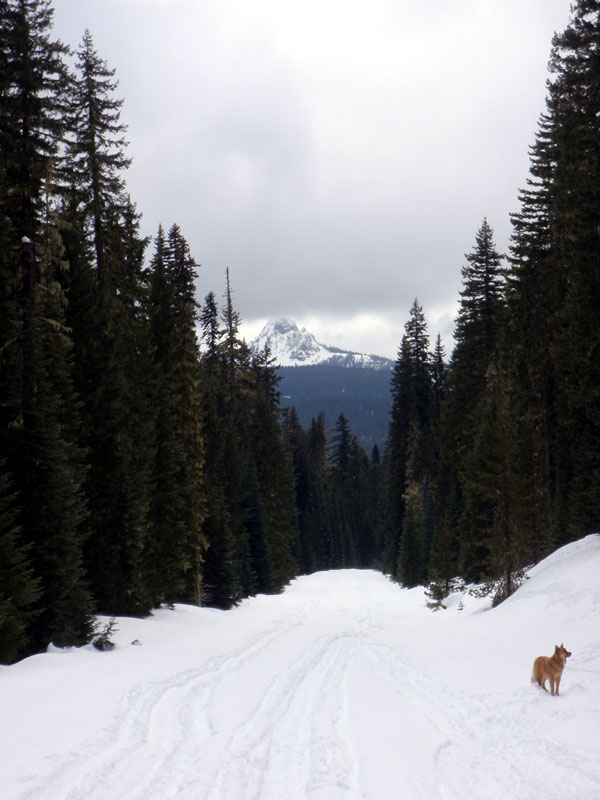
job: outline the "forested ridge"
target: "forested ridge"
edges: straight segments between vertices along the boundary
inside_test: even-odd
[[[196,301],[199,268],[177,223],[159,229],[151,240],[140,233],[140,215],[124,183],[129,159],[115,77],[86,31],[71,63],[67,47],[52,37],[52,7],[47,0],[0,0],[0,662],[8,663],[48,647],[83,644],[93,638],[95,614],[144,616],[161,603],[187,602],[228,608],[255,592],[277,593],[297,574],[339,567],[373,567],[407,585],[428,584],[433,601],[439,603],[457,580],[488,582],[498,602],[517,588],[523,569],[559,545],[600,527],[600,1],[576,0],[567,30],[553,38],[546,104],[531,151],[530,174],[514,215],[510,253],[500,254],[485,218],[465,259],[453,350],[448,361],[439,338],[431,345],[424,309],[416,298],[409,312],[390,386],[390,426],[385,450],[365,453],[341,414],[329,439],[323,414],[303,428],[294,409],[281,411],[277,371],[268,351],[253,357],[241,336],[228,271],[222,288]]]

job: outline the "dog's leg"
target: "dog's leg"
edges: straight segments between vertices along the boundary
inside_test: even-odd
[[[558,675],[557,679],[556,677],[555,688],[555,695],[559,696],[559,687],[562,675]]]

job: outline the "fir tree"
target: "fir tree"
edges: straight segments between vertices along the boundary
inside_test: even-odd
[[[97,278],[101,295],[105,290],[107,281],[111,277],[110,268],[106,261],[106,252],[108,243],[107,229],[110,224],[110,217],[115,208],[121,210],[125,207],[123,172],[129,165],[131,160],[125,154],[126,143],[123,137],[126,127],[119,118],[123,100],[113,97],[118,84],[114,79],[115,69],[110,69],[94,48],[91,33],[86,30],[80,47],[77,51],[77,74],[73,82],[70,104],[70,123],[71,135],[68,156],[68,170],[69,188],[81,207],[84,223],[93,243]]]
[[[501,256],[496,250],[491,229],[485,219],[476,236],[475,248],[466,255],[467,265],[462,269],[463,287],[455,328],[455,346],[449,366],[438,428],[438,441],[440,450],[436,501],[440,522],[457,535],[460,531],[463,566],[466,570],[472,542],[477,541],[481,533],[477,526],[477,518],[467,496],[471,478],[476,481],[476,476],[468,476],[469,461],[479,423],[477,416],[486,386],[486,375],[491,362],[497,362],[500,332],[504,317],[504,270]]]
[[[67,317],[75,339],[76,385],[83,402],[82,443],[88,452],[89,468],[86,485],[89,500],[91,532],[85,550],[86,561],[98,607],[106,613],[146,614],[153,603],[144,572],[144,550],[147,542],[154,413],[152,403],[150,338],[145,313],[144,254],[147,243],[139,234],[139,215],[126,193],[122,172],[128,166],[120,119],[121,100],[114,98],[114,74],[94,50],[91,37],[87,31],[78,52],[77,71],[69,98],[68,118],[70,135],[67,151],[63,207],[67,224],[64,238],[73,274],[69,282],[70,298]]]
[[[2,460],[0,465],[0,663],[12,663],[25,649],[28,642],[28,631],[36,615],[35,604],[40,595],[39,579],[34,578],[31,566],[27,556],[27,549],[20,544],[21,531],[18,525],[20,510],[16,504],[16,496],[10,493],[10,479],[6,469],[6,460]]]
[[[294,550],[294,555],[298,570],[298,574],[309,574],[315,571],[317,563],[316,548],[316,526],[319,510],[319,487],[316,472],[309,458],[307,438],[300,424],[296,411],[293,407],[284,414],[283,428],[286,445],[291,453],[293,463],[298,535]]]
[[[355,443],[346,417],[343,413],[338,416],[330,445],[330,460],[332,468],[331,477],[331,493],[330,497],[332,517],[333,566],[337,568],[355,566],[357,559],[357,545],[354,527],[355,522],[348,502],[355,487],[353,486],[354,470],[353,448]]]
[[[517,518],[529,543],[529,561],[537,562],[549,549],[556,535],[555,501],[557,489],[556,476],[557,379],[552,352],[558,322],[556,318],[564,290],[553,262],[552,234],[549,228],[552,166],[556,156],[550,137],[550,123],[546,114],[541,119],[535,145],[531,149],[531,167],[526,189],[520,192],[521,210],[511,216],[513,227],[510,268],[507,278],[507,322],[500,342],[507,371],[511,410],[516,426],[513,470],[519,477],[519,491],[515,501],[519,506]]]
[[[312,511],[313,521],[313,537],[317,568],[326,569],[333,567],[334,549],[331,507],[328,499],[330,495],[330,472],[328,466],[326,425],[324,415],[320,414],[317,418],[313,418],[306,438],[308,459],[315,483],[314,506]]]
[[[389,505],[390,514],[386,547],[386,568],[394,575],[397,571],[399,554],[403,551],[401,543],[407,495],[407,468],[412,446],[418,441],[418,447],[429,447],[432,409],[432,365],[426,321],[421,304],[415,299],[407,322],[392,376],[391,387],[392,405],[386,459]],[[416,438],[411,445],[411,436]],[[427,470],[432,466],[428,463]]]
[[[600,450],[598,387],[597,328],[595,317],[600,297],[598,241],[598,115],[600,111],[597,52],[600,4],[595,0],[581,0],[573,4],[571,21],[565,31],[553,38],[546,113],[542,116],[536,140],[531,150],[531,165],[527,188],[520,193],[521,210],[513,216],[513,240],[508,302],[509,318],[506,345],[512,407],[519,424],[518,440],[521,444],[513,467],[521,477],[518,500],[523,527],[530,532],[530,559],[537,559],[552,547],[584,532],[598,529],[600,497],[596,489],[598,482],[588,480],[595,472]]]
[[[296,525],[295,490],[292,457],[284,439],[279,416],[279,392],[277,386],[279,381],[268,347],[264,352],[255,356],[252,363],[254,390],[254,403],[250,433],[265,526],[267,549],[270,565],[271,582],[270,591],[280,591],[295,574],[296,567],[294,553],[297,532]]]
[[[428,550],[425,539],[425,501],[427,482],[423,448],[421,438],[422,434],[416,419],[413,419],[408,436],[406,472],[406,487],[403,498],[405,510],[396,570],[396,578],[407,587],[411,588],[425,581]]]
[[[50,38],[52,13],[47,2],[16,0],[2,4],[0,20],[3,61],[7,68],[3,76],[4,89],[0,102],[2,118],[2,171],[0,204],[5,220],[1,261],[2,310],[7,313],[1,328],[3,340],[0,344],[2,444],[18,497],[20,536],[41,591],[28,631],[28,653],[45,648],[51,640],[63,645],[87,642],[92,632],[91,601],[81,563],[81,548],[86,535],[86,504],[82,490],[83,456],[76,442],[79,406],[73,389],[70,332],[64,323],[65,298],[62,283],[64,264],[55,211],[56,183],[55,161],[66,132],[62,116],[68,76],[63,60],[67,48]]]
[[[600,111],[600,78],[598,64],[598,38],[600,27],[600,3],[596,0],[578,0],[572,5],[570,22],[564,33],[554,36],[550,61],[551,79],[548,84],[549,104],[552,114],[552,139],[558,152],[552,178],[552,208],[551,227],[555,261],[564,289],[564,296],[556,317],[557,327],[553,351],[559,392],[560,418],[556,444],[558,454],[557,477],[560,486],[557,511],[561,526],[569,538],[597,530],[600,525],[600,492],[597,479],[590,483],[590,475],[597,475],[600,456],[600,367],[597,355],[600,348],[600,334],[596,320],[600,299],[600,254],[599,239],[600,171],[598,122]]]
[[[153,372],[156,383],[156,441],[151,508],[151,529],[147,546],[147,566],[150,572],[154,603],[188,599],[200,603],[203,594],[201,569],[203,545],[202,522],[203,513],[201,411],[199,388],[199,357],[195,329],[197,318],[194,283],[196,265],[189,252],[189,248],[177,225],[173,225],[166,240],[162,228],[158,232],[155,253],[151,263],[149,311],[154,358]]]

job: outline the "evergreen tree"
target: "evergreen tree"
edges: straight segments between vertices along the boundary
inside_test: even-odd
[[[585,532],[598,529],[600,500],[596,481],[588,481],[595,472],[600,452],[600,426],[598,394],[598,327],[595,322],[600,295],[598,236],[599,175],[597,122],[600,108],[597,55],[600,6],[596,0],[583,0],[573,3],[571,21],[565,31],[553,38],[546,113],[542,116],[536,140],[531,152],[531,167],[526,189],[520,193],[521,210],[513,216],[513,241],[508,301],[509,319],[505,349],[510,379],[512,411],[519,424],[519,447],[514,466],[520,477],[519,503],[521,524],[529,533],[530,558],[535,561],[551,548]]]
[[[254,406],[251,421],[251,439],[265,526],[267,550],[270,563],[271,584],[268,591],[280,591],[295,574],[296,566],[294,558],[297,531],[296,524],[295,491],[292,457],[284,439],[279,416],[279,392],[277,387],[279,380],[268,347],[263,352],[255,356],[252,363],[254,390]]]
[[[203,595],[201,569],[204,540],[202,529],[203,512],[201,410],[199,387],[199,357],[195,328],[197,317],[194,283],[196,265],[178,226],[173,225],[166,240],[161,227],[158,233],[155,253],[151,264],[149,309],[154,357],[154,372],[157,396],[156,441],[151,508],[152,525],[147,547],[147,562],[155,603],[187,599],[200,603]]]
[[[63,207],[66,224],[64,239],[72,272],[69,282],[68,322],[75,340],[76,386],[83,402],[82,443],[88,452],[89,466],[86,487],[89,500],[91,531],[84,554],[98,608],[107,613],[147,614],[153,604],[144,569],[144,552],[147,541],[150,497],[150,467],[153,457],[153,424],[151,351],[148,324],[145,316],[144,255],[147,241],[139,235],[139,215],[125,191],[122,172],[128,165],[119,115],[122,101],[112,96],[116,86],[113,74],[93,48],[92,38],[87,31],[78,52],[77,71],[69,98],[68,117],[70,136],[67,151]]]
[[[504,362],[507,370],[511,410],[516,425],[513,471],[519,475],[519,491],[515,501],[519,506],[516,518],[529,544],[529,561],[537,562],[549,549],[557,533],[555,512],[557,488],[556,473],[556,441],[557,419],[559,413],[556,370],[552,353],[555,334],[558,325],[557,314],[564,291],[553,258],[552,234],[549,225],[551,214],[551,176],[557,153],[550,136],[551,127],[549,116],[543,115],[535,144],[531,150],[531,167],[526,189],[520,192],[521,210],[512,216],[513,228],[510,269],[507,279],[507,322],[501,342]]]
[[[458,561],[456,549],[456,537],[449,531],[447,521],[443,517],[441,523],[437,525],[430,555],[428,573],[430,580],[428,587],[428,593],[435,605],[442,602],[455,588],[458,584]]]
[[[199,318],[205,347],[202,359],[202,388],[203,436],[205,448],[204,482],[206,501],[206,516],[203,528],[206,540],[204,571],[204,589],[207,603],[222,608],[229,608],[243,597],[253,594],[258,590],[266,591],[271,584],[270,562],[267,556],[266,532],[256,469],[250,443],[250,417],[253,401],[248,348],[238,337],[239,316],[233,306],[228,270],[224,308],[219,311],[212,291],[206,298]]]
[[[351,433],[348,421],[343,413],[338,416],[330,446],[330,460],[332,468],[331,477],[331,493],[330,497],[332,517],[333,566],[337,568],[355,566],[357,559],[357,545],[355,533],[355,523],[349,503],[354,488],[354,466],[353,449],[356,444]]]
[[[465,568],[472,552],[472,543],[478,540],[480,535],[475,517],[469,510],[469,482],[468,465],[479,423],[477,416],[486,386],[486,377],[490,363],[497,362],[500,332],[504,317],[504,270],[501,256],[496,250],[491,229],[485,219],[477,234],[474,249],[466,255],[467,265],[462,269],[463,287],[455,328],[455,346],[450,363],[438,429],[438,440],[440,449],[436,504],[440,522],[456,535],[460,532],[461,562]]]
[[[143,258],[145,243],[139,236],[139,220],[134,216],[119,215],[106,231],[111,242],[110,251],[111,289],[106,288],[102,298],[98,288],[94,299],[95,317],[86,324],[81,314],[85,303],[73,297],[70,305],[75,333],[87,343],[80,348],[91,356],[88,362],[77,364],[80,392],[84,401],[82,439],[89,454],[90,468],[86,485],[90,507],[91,534],[86,547],[86,561],[99,609],[106,613],[144,615],[152,609],[152,599],[145,575],[144,552],[147,541],[151,483],[150,467],[152,462],[154,414],[151,380],[152,374],[150,338],[144,309]]]
[[[64,265],[54,209],[56,186],[54,163],[66,132],[62,115],[68,76],[63,60],[67,48],[50,38],[52,13],[47,2],[36,0],[15,0],[1,4],[0,19],[4,71],[0,104],[2,118],[0,204],[4,220],[2,254],[0,258],[3,320],[0,346],[2,454],[6,454],[21,512],[18,521],[21,533],[16,552],[25,547],[41,592],[27,632],[29,653],[46,647],[51,640],[62,646],[86,642],[92,634],[91,601],[81,563],[81,547],[86,534],[86,506],[82,490],[83,458],[74,434],[79,428],[77,399],[73,390],[70,334],[64,323],[65,298],[62,283]]]
[[[442,343],[440,334],[438,333],[432,359],[432,401],[433,405],[431,414],[434,422],[438,420],[440,415],[442,403],[444,398],[446,381],[448,372],[448,368],[445,359],[445,349]]]
[[[552,139],[556,148],[557,156],[552,178],[552,208],[551,227],[555,261],[564,293],[556,318],[557,326],[553,351],[559,392],[560,418],[556,441],[559,527],[567,538],[598,530],[600,524],[600,491],[597,480],[590,481],[590,475],[597,475],[600,456],[600,368],[597,354],[600,349],[600,334],[597,323],[597,310],[600,304],[600,252],[599,241],[600,171],[598,120],[600,116],[600,71],[598,65],[598,40],[600,28],[600,3],[596,0],[578,0],[571,7],[571,20],[564,33],[554,36],[550,61],[551,79],[548,84],[549,106],[552,112]]]
[[[320,414],[317,418],[313,418],[306,437],[308,459],[315,483],[311,515],[313,519],[312,529],[317,569],[327,569],[332,567],[334,563],[334,546],[331,505],[329,501],[330,493],[330,473],[328,465],[326,424],[324,415]]]
[[[396,578],[407,587],[411,588],[425,581],[428,550],[425,539],[425,501],[427,482],[422,441],[422,433],[415,418],[408,435],[406,473],[406,487],[403,498],[405,508],[396,571]]]
[[[123,137],[126,127],[119,118],[123,100],[113,97],[118,84],[114,79],[115,69],[110,69],[94,48],[91,33],[86,30],[80,47],[77,51],[77,74],[72,83],[72,94],[70,102],[70,122],[71,134],[68,155],[68,171],[69,189],[74,195],[82,211],[84,223],[93,243],[97,279],[102,296],[111,277],[110,267],[107,263],[108,228],[115,209],[123,210],[125,206],[124,182],[122,174],[132,161],[125,154],[126,143]]]
[[[361,543],[362,559],[362,566],[383,571],[383,560],[385,541],[385,534],[387,511],[385,500],[386,494],[384,465],[381,458],[378,446],[374,445],[372,453],[371,462],[367,478],[368,484],[367,518],[365,523],[366,531],[366,536]]]
[[[460,560],[461,574],[468,583],[487,579],[501,578],[505,581],[502,600],[516,589],[515,573],[520,565],[520,556],[513,518],[514,505],[511,466],[512,457],[506,397],[501,369],[498,359],[494,359],[490,364],[486,377],[486,386],[480,397],[477,413],[477,430],[472,448],[465,460],[461,478],[464,489],[465,509],[461,517],[462,533],[460,541]]]
[[[399,554],[403,552],[401,543],[407,496],[407,468],[412,448],[430,448],[432,407],[432,365],[426,321],[422,307],[416,298],[412,306],[400,347],[398,357],[392,374],[391,389],[392,400],[390,425],[386,457],[388,491],[390,515],[386,548],[386,569],[397,575]],[[431,467],[429,455],[414,452],[413,456],[427,464],[427,473]]]
[[[200,321],[202,333],[202,338],[206,349],[205,360],[208,363],[213,364],[218,360],[219,324],[219,317],[217,305],[214,293],[210,291],[205,300],[200,312]]]
[[[175,318],[174,333],[178,342],[177,360],[170,365],[175,377],[174,385],[178,391],[181,417],[180,422],[181,447],[183,455],[182,485],[184,496],[184,519],[186,531],[184,569],[186,577],[185,597],[200,604],[202,593],[202,561],[206,542],[202,534],[202,523],[204,515],[204,503],[202,479],[203,445],[201,430],[201,417],[199,355],[196,328],[199,319],[198,308],[195,298],[195,280],[197,276],[197,264],[191,256],[188,244],[177,225],[173,225],[168,234],[168,253],[175,292]]]
[[[228,439],[227,432],[228,426],[224,412],[227,407],[227,395],[225,380],[225,372],[217,350],[219,325],[218,310],[212,291],[207,297],[201,311],[201,324],[205,348],[201,365],[202,432],[205,445],[203,483],[206,502],[206,514],[203,524],[203,532],[207,545],[204,560],[204,602],[227,610],[242,597],[241,579],[237,567],[236,549],[230,510],[227,501],[226,480]]]
[[[34,607],[40,595],[39,580],[34,578],[31,566],[27,558],[27,550],[20,543],[20,530],[18,524],[20,510],[15,503],[16,497],[10,494],[10,479],[6,469],[6,459],[0,462],[0,663],[12,663],[24,650],[28,641],[28,630],[36,614]]]
[[[300,424],[296,411],[293,407],[284,414],[283,428],[286,446],[291,453],[293,463],[298,535],[294,553],[299,575],[314,573],[317,567],[317,533],[316,529],[319,513],[324,510],[320,504],[318,476],[309,458],[307,438]]]

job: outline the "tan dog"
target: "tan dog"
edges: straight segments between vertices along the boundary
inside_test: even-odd
[[[548,678],[550,681],[551,695],[559,695],[559,687],[564,667],[566,663],[566,659],[572,655],[561,643],[560,647],[556,644],[554,653],[551,657],[541,656],[536,658],[533,665],[533,671],[531,681],[536,682],[547,692],[545,684]]]

